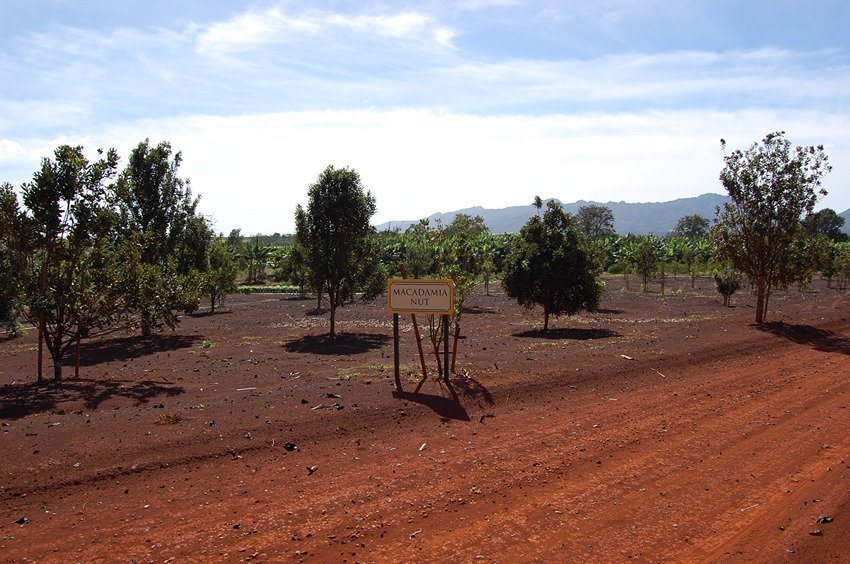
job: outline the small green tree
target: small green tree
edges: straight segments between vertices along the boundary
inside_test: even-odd
[[[661,256],[660,241],[656,236],[650,235],[644,235],[642,236],[636,236],[628,245],[625,250],[627,255],[627,259],[634,271],[642,277],[642,288],[644,292],[648,291],[648,286],[649,280],[657,274],[661,265]]]
[[[239,254],[247,266],[246,284],[256,284],[262,282],[265,274],[265,270],[266,262],[271,254],[272,248],[259,242],[259,237],[255,237],[253,242],[244,243],[241,247]]]
[[[589,252],[587,242],[570,217],[557,202],[550,201],[542,219],[534,215],[523,227],[506,262],[503,285],[508,296],[517,299],[520,304],[528,308],[539,305],[544,309],[544,331],[549,330],[549,316],[572,315],[582,310],[592,310],[597,309],[604,283],[598,278],[598,265]]]
[[[454,283],[454,310],[451,317],[453,328],[452,361],[448,372],[454,372],[457,354],[458,341],[460,337],[463,312],[466,302],[474,289],[476,283],[486,267],[486,250],[484,237],[489,231],[481,215],[471,216],[459,212],[442,232],[437,252],[438,274],[441,278],[451,279]]]
[[[694,239],[703,238],[707,236],[709,232],[710,223],[708,219],[698,213],[684,216],[678,220],[677,224],[670,235]]]
[[[369,236],[375,231],[369,224],[369,220],[376,210],[375,201],[371,194],[364,190],[359,174],[351,169],[328,166],[308,189],[309,202],[304,216],[305,232],[295,238],[305,245],[315,287],[321,292],[327,293],[330,312],[330,325],[329,332],[332,337],[336,335],[336,310],[359,288],[364,287],[364,275],[380,275],[380,268],[371,268],[371,264],[379,261],[380,255],[370,242]]]
[[[815,235],[820,234],[832,241],[837,242],[844,242],[850,240],[850,236],[842,230],[845,223],[845,218],[840,216],[833,209],[825,208],[817,212],[811,213],[804,218],[802,222],[803,230],[809,235]]]
[[[719,259],[730,262],[732,266],[752,278],[756,297],[755,323],[764,324],[771,289],[787,281],[791,275],[789,253],[793,242],[801,230],[801,217],[812,212],[819,196],[827,193],[821,186],[821,178],[832,169],[822,146],[794,147],[784,137],[784,131],[767,134],[761,143],[754,144],[745,151],[737,150],[724,157],[725,165],[719,177],[732,200],[719,209],[712,235]],[[721,144],[725,149],[725,141],[721,140]]]
[[[730,303],[730,298],[740,289],[742,278],[741,273],[726,265],[714,269],[713,276],[717,291],[723,296],[724,306],[729,307]]]
[[[578,226],[584,234],[592,240],[596,240],[616,234],[614,227],[614,215],[611,209],[606,206],[600,205],[589,205],[580,207],[577,212],[575,218]]]
[[[236,280],[238,273],[238,265],[234,256],[225,242],[217,239],[212,241],[207,250],[207,268],[203,275],[203,289],[210,301],[210,313],[214,313],[217,305],[228,294],[235,292],[237,287]]]

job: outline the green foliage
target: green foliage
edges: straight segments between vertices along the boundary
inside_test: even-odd
[[[328,166],[309,189],[309,203],[306,211],[296,208],[296,242],[305,250],[313,284],[320,296],[323,292],[327,294],[330,313],[330,335],[335,337],[336,331],[335,325],[337,308],[353,296],[355,291],[365,288],[373,289],[378,285],[371,278],[386,276],[379,263],[379,255],[370,236],[375,232],[369,224],[369,220],[376,210],[374,197],[364,190],[358,173],[351,169]],[[299,232],[298,215],[303,215],[303,224]]]
[[[724,302],[724,306],[729,306],[730,298],[734,294],[740,289],[742,278],[742,274],[727,265],[714,269],[712,274],[714,279],[717,291],[723,296]]]
[[[131,151],[127,165],[115,185],[114,200],[119,217],[118,238],[121,252],[127,256],[127,268],[120,283],[127,300],[128,311],[137,316],[144,336],[149,336],[154,329],[166,325],[173,328],[178,321],[176,311],[191,311],[197,307],[203,290],[202,271],[205,267],[207,250],[213,234],[205,219],[196,214],[197,198],[193,198],[188,182],[177,176],[182,157],[180,152],[172,154],[170,143],[164,142],[152,147],[147,139]]]
[[[710,223],[708,219],[699,214],[692,214],[681,217],[676,226],[671,233],[672,236],[694,239],[704,238],[708,236]]]
[[[632,271],[638,274],[643,278],[642,287],[645,292],[648,288],[648,281],[658,273],[662,262],[662,254],[661,243],[658,237],[651,235],[646,235],[638,236],[632,235],[624,243],[621,248],[621,255]]]
[[[21,250],[15,240],[19,235],[18,231],[21,226],[21,217],[17,197],[11,184],[4,183],[0,185],[0,330],[4,330],[17,337],[22,331],[17,321],[19,310],[19,304],[22,298],[20,275],[19,271],[23,257]],[[17,242],[24,242],[19,238]]]
[[[527,309],[539,304],[544,310],[544,330],[548,330],[549,315],[572,315],[582,310],[592,310],[597,308],[604,284],[598,277],[598,266],[588,248],[588,243],[571,218],[556,202],[550,200],[543,218],[534,215],[522,229],[506,262],[503,285],[507,295],[518,300]]]
[[[241,228],[236,228],[231,230],[226,240],[226,244],[231,251],[232,252],[236,253],[239,246],[242,242]]]
[[[209,297],[211,314],[215,311],[216,306],[226,295],[236,291],[236,280],[238,273],[237,260],[224,241],[217,239],[212,241],[207,249],[207,263],[206,268],[202,275],[203,279],[203,293]]]
[[[762,143],[755,143],[745,151],[737,150],[724,157],[725,164],[719,178],[733,200],[718,211],[717,222],[712,231],[712,237],[719,259],[728,262],[753,280],[756,294],[755,322],[760,324],[764,322],[771,289],[788,283],[795,276],[790,267],[792,247],[801,230],[801,217],[811,214],[819,196],[827,193],[821,187],[821,178],[832,169],[822,146],[794,147],[784,137],[784,131],[767,134]]]
[[[273,270],[272,277],[275,281],[282,282],[289,282],[297,286],[300,294],[303,297],[305,293],[305,288],[310,276],[307,260],[301,245],[293,244],[286,247],[275,249],[272,253],[271,259]]]
[[[802,231],[792,241],[787,251],[787,265],[788,275],[783,277],[784,287],[791,283],[795,283],[800,291],[804,290],[810,283],[815,273],[821,270],[829,254],[830,242],[824,234],[809,235]]]
[[[246,284],[256,284],[262,281],[265,276],[266,263],[272,252],[272,248],[266,245],[260,244],[259,238],[255,238],[253,242],[245,243],[241,245],[237,256],[242,259],[247,267],[247,275],[245,281]]]
[[[107,206],[105,181],[116,173],[118,157],[112,149],[102,158],[90,163],[83,154],[83,148],[64,145],[56,149],[53,160],[43,159],[40,170],[33,175],[32,181],[22,186],[23,200],[27,213],[17,217],[17,240],[11,244],[27,258],[19,271],[26,316],[38,327],[53,361],[55,381],[62,379],[62,357],[69,346],[97,329],[113,324],[121,310],[112,282],[116,260],[109,247],[113,216]]]
[[[850,236],[842,231],[845,223],[845,218],[840,216],[832,209],[825,208],[820,211],[808,214],[802,221],[803,230],[810,236],[822,235],[831,241],[838,242],[844,242],[850,240]]]
[[[835,278],[837,282],[836,286],[840,291],[845,292],[850,284],[850,243],[845,242],[833,243],[831,247],[831,253],[830,275]]]
[[[614,215],[611,209],[606,206],[596,205],[581,206],[576,213],[575,219],[579,228],[589,239],[596,240],[615,235],[614,224]]]
[[[290,294],[299,292],[299,287],[296,286],[284,285],[254,286],[241,285],[236,288],[235,292],[239,294],[271,293],[285,293]]]

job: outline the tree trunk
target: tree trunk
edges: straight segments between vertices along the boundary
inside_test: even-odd
[[[79,379],[80,359],[80,343],[81,339],[79,336],[76,341],[75,352],[75,369],[74,380]]]
[[[549,318],[550,314],[548,310],[549,309],[544,309],[544,325],[543,332],[548,331]]]
[[[766,312],[766,291],[764,277],[758,274],[755,278],[756,308],[755,323],[760,325],[763,324]]]
[[[215,310],[216,300],[216,295],[213,291],[210,296],[210,313],[213,314]]]
[[[417,344],[420,360],[421,367],[422,371],[423,379],[427,378],[427,374],[426,363],[423,349],[420,336],[418,325],[415,314],[411,314],[411,317],[414,329],[414,333]]]
[[[459,338],[461,330],[460,324],[456,322],[453,338],[452,358],[451,363],[451,373],[456,373],[455,369],[456,363],[457,351]]]
[[[43,356],[44,334],[44,323],[43,316],[41,316],[39,321],[38,334],[38,352],[37,375],[37,381],[39,382],[43,381]]]
[[[336,336],[335,325],[335,317],[337,306],[338,301],[339,303],[339,289],[334,289],[334,287],[330,286],[327,291],[329,304],[330,316],[330,335],[332,338]]]
[[[435,315],[431,315],[429,318],[429,326],[430,338],[437,363],[438,371],[438,377],[443,376],[443,370],[441,357],[439,347],[439,336],[440,330],[439,325],[435,328],[434,321]]]
[[[54,376],[54,381],[58,382],[62,380],[62,351],[61,342],[62,328],[57,326],[53,346],[49,346],[51,357],[53,362]]]
[[[152,333],[150,315],[147,313],[143,313],[141,320],[141,328],[143,337],[150,337]]]

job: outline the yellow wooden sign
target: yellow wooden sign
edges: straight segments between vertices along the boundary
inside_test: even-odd
[[[443,314],[448,315],[452,313],[453,309],[454,285],[452,280],[446,279],[437,280],[423,279],[389,279],[387,285],[388,312],[402,314]]]

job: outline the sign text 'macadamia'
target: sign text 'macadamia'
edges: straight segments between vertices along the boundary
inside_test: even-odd
[[[411,313],[450,314],[453,306],[453,284],[451,280],[422,280],[394,279],[388,281],[388,308],[391,313]]]

